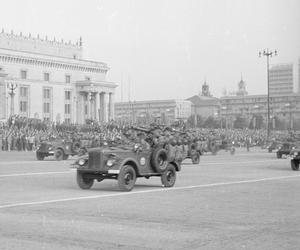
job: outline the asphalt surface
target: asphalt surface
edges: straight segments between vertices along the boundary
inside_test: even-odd
[[[44,161],[36,161],[33,153],[0,152],[0,249],[149,249],[296,249],[300,249],[300,172],[291,170],[289,159],[276,159],[275,153],[271,154],[259,149],[251,149],[250,153],[240,148],[233,157],[227,152],[222,151],[217,156],[207,155],[203,156],[199,165],[193,165],[187,159],[177,177],[175,188],[162,188],[160,178],[138,179],[132,192],[119,192],[116,180],[106,180],[96,184],[89,190],[80,190],[75,179],[76,172],[69,169],[73,159],[57,162],[50,158]]]

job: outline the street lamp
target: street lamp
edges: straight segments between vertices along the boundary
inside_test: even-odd
[[[277,50],[273,51],[269,51],[269,49],[265,50],[262,51],[264,52],[259,51],[259,57],[266,56],[267,58],[267,114],[267,139],[269,139],[270,131],[270,103],[269,98],[270,100],[269,87],[269,57],[276,56],[277,56]]]
[[[292,119],[292,113],[291,109],[292,107],[291,103],[287,103],[286,102],[285,107],[289,109],[289,129],[292,129],[293,128],[292,124],[293,126]]]
[[[9,91],[8,92],[9,96],[10,94],[11,100],[10,111],[10,115],[11,117],[14,113],[14,102],[15,90],[18,86],[17,83],[16,83],[12,81],[7,81],[7,87]]]

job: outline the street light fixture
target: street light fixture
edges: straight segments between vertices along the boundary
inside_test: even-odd
[[[16,83],[13,81],[9,80],[8,82],[7,80],[7,87],[9,91],[8,92],[9,96],[10,94],[11,99],[10,112],[10,116],[14,115],[14,101],[15,91],[18,86],[17,83]]]
[[[259,51],[259,57],[266,56],[267,58],[267,114],[267,139],[269,139],[270,133],[270,103],[269,98],[270,100],[269,87],[269,57],[276,56],[277,56],[277,50],[273,51],[269,51],[269,49],[265,50],[262,51],[264,52]]]

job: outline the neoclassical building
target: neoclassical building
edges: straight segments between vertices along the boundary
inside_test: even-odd
[[[106,75],[110,68],[105,63],[82,59],[83,48],[81,39],[75,43],[53,40],[47,38],[33,37],[31,35],[25,36],[21,33],[17,35],[12,32],[8,34],[2,30],[0,34],[0,120],[5,120],[12,114],[17,114],[22,116],[57,122],[78,123],[83,124],[87,118],[100,121],[108,121],[114,118],[114,97],[117,84],[106,81]]]

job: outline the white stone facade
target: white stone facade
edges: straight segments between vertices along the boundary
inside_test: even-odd
[[[5,120],[12,114],[18,114],[24,116],[57,122],[84,123],[86,119],[91,119],[101,121],[108,121],[114,118],[113,106],[116,84],[106,81],[106,75],[109,69],[105,63],[85,60],[82,59],[82,44],[81,40],[76,44],[53,41],[43,39],[4,33],[3,30],[0,36],[0,119]],[[17,86],[14,91],[10,91],[12,86]]]

